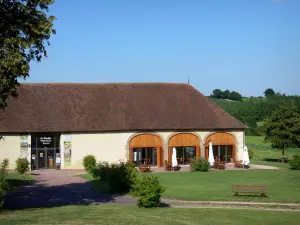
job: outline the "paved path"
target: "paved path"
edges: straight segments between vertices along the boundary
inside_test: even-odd
[[[255,202],[237,201],[193,201],[169,199],[162,199],[162,201],[172,205],[184,204],[186,205],[190,204],[194,205],[199,204],[206,204],[225,205],[247,205],[266,206],[295,206],[300,208],[300,203],[289,203],[271,202]]]
[[[84,173],[83,171],[67,170],[45,170],[43,171],[34,171],[30,173],[36,177],[36,183],[32,185],[19,188],[14,192],[10,193],[6,198],[3,208],[10,209],[34,208],[41,207],[50,207],[57,206],[76,205],[102,204],[104,203],[127,204],[135,204],[136,200],[128,196],[117,196],[99,193],[92,190],[93,187],[91,183],[80,177],[75,174]]]

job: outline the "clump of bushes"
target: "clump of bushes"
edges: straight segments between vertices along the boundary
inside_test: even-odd
[[[7,171],[9,164],[9,160],[7,159],[5,159],[1,162],[0,167],[0,208],[1,208],[4,202],[4,198],[7,193],[9,189],[8,184],[6,180],[8,171]]]
[[[101,181],[107,182],[109,187],[109,191],[113,193],[126,193],[130,192],[133,186],[137,179],[137,171],[133,164],[132,164],[128,162],[119,161],[118,163],[112,163],[110,164],[106,162],[102,163],[98,163],[95,168],[94,167],[91,171],[92,176],[96,179],[98,179]]]
[[[248,149],[248,152],[250,161],[254,156],[254,154],[255,154],[253,149],[251,148]]]
[[[160,200],[162,195],[165,190],[165,189],[160,183],[157,177],[151,176],[143,176],[143,177],[137,180],[136,181],[134,185],[131,193],[133,197],[137,197],[137,205],[140,207],[149,208],[156,207],[160,206]]]
[[[293,159],[289,161],[290,167],[291,169],[296,170],[300,170],[300,156],[299,154],[295,154],[294,156],[293,154]]]
[[[109,163],[104,161],[105,162],[100,162],[91,170],[91,174],[94,178],[95,179],[99,179],[101,181],[107,181],[108,179],[108,173],[110,166],[110,164]]]
[[[16,166],[15,170],[20,174],[24,174],[25,173],[28,171],[29,171],[29,166],[30,164],[28,160],[26,159],[28,158],[18,158],[16,161]]]
[[[193,160],[191,164],[190,165],[191,171],[193,172],[197,172],[199,171],[204,172],[208,172],[210,169],[210,165],[208,161],[201,157],[201,158]]]
[[[92,171],[96,166],[96,159],[94,155],[86,155],[83,159],[83,164],[84,168],[87,172],[92,173]]]

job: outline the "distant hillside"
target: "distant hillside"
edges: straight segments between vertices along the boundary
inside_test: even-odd
[[[261,98],[243,99],[243,101],[229,101],[225,99],[221,99],[209,98],[213,101],[227,112],[242,122],[249,127],[246,134],[257,135],[261,135],[260,122],[266,118],[275,109],[281,104],[285,103],[287,104],[291,104],[295,105],[300,108],[300,96],[285,96],[281,97],[269,99]]]

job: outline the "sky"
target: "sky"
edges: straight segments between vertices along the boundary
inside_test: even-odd
[[[300,93],[300,0],[125,0],[56,0],[55,4],[50,7],[49,13],[56,17],[55,26],[57,33],[50,39],[51,45],[47,47],[48,57],[39,63],[35,62],[31,63],[30,77],[24,82],[96,82],[100,83],[129,82],[174,82],[187,83],[189,78],[192,85],[205,95],[209,95],[215,88],[234,90],[245,96],[252,96],[263,95],[264,89],[271,88],[277,91],[291,95]]]

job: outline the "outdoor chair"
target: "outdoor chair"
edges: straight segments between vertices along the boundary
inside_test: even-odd
[[[169,164],[167,160],[165,160],[165,171],[171,171],[172,169],[172,165],[170,163]]]
[[[242,168],[243,166],[243,161],[241,160],[235,162],[235,167],[238,168]]]

